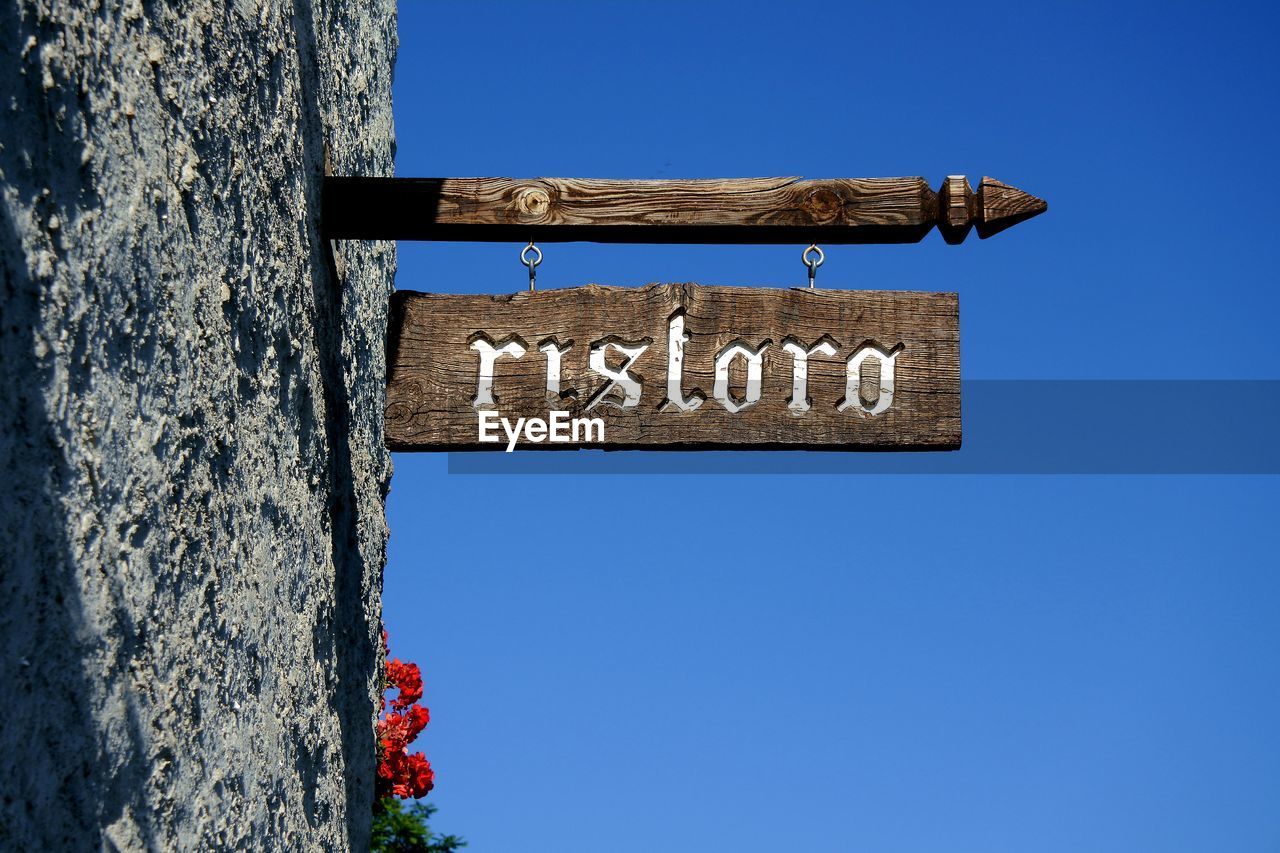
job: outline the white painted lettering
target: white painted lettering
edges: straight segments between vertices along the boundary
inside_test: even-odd
[[[525,347],[514,339],[502,346],[495,348],[491,342],[483,338],[478,338],[471,343],[471,349],[479,351],[480,359],[477,386],[477,392],[472,404],[476,408],[486,405],[492,405],[496,402],[492,392],[495,361],[504,355],[519,359],[526,353]]]
[[[894,392],[894,375],[896,355],[902,348],[901,344],[888,352],[874,343],[866,342],[848,358],[845,396],[836,408],[841,411],[856,407],[870,415],[877,415],[887,410],[892,404]],[[875,358],[880,364],[879,395],[871,406],[866,406],[861,397],[861,365],[869,358]]]
[[[671,406],[681,411],[693,411],[700,407],[705,399],[696,392],[688,398],[684,396],[682,385],[684,346],[691,336],[684,332],[685,317],[682,310],[671,316],[669,323],[668,346],[668,365],[665,408]]]
[[[649,347],[648,343],[630,345],[614,340],[600,342],[592,346],[589,356],[589,366],[596,373],[610,380],[602,389],[595,394],[585,408],[589,410],[600,404],[614,405],[620,408],[635,407],[641,398],[642,387],[638,376],[630,373],[629,369],[635,362]],[[621,367],[616,370],[608,366],[605,356],[609,348],[615,349],[624,355],[627,359]],[[622,391],[622,401],[611,398],[610,393],[615,390]]]
[[[808,349],[792,340],[784,342],[782,349],[793,356],[792,392],[788,404],[788,409],[795,413],[807,412],[811,405],[807,388],[807,365],[809,357],[816,354],[835,356],[837,349],[829,339],[825,336]]]
[[[562,356],[572,348],[572,341],[566,343],[562,349],[553,338],[540,345],[539,350],[545,354],[547,362],[546,369],[546,389],[548,398],[558,398],[561,394],[560,376]]]
[[[762,380],[763,356],[771,342],[765,340],[756,351],[739,341],[725,347],[716,358],[713,391],[713,395],[729,413],[737,413],[753,405],[760,400]],[[729,368],[733,358],[741,357],[746,361],[747,371],[747,379],[744,400],[738,401],[731,393],[729,387]]]

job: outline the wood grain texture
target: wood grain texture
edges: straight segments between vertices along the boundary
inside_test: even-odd
[[[984,239],[1046,211],[1047,203],[1018,189],[991,178],[984,177],[977,192],[975,222],[980,239]]]
[[[597,286],[493,296],[398,292],[393,296],[388,351],[386,443],[393,450],[493,450],[496,445],[479,443],[475,399],[479,356],[469,345],[479,333],[496,343],[516,336],[527,351],[520,359],[498,359],[493,386],[496,412],[505,417],[547,417],[552,408],[605,420],[606,449],[744,448],[825,449],[955,449],[961,438],[959,366],[958,298],[952,293],[775,289],[652,283],[639,289]],[[862,409],[836,410],[845,395],[848,357],[867,341],[888,349],[897,348],[893,402],[887,411],[871,416]],[[724,347],[739,341],[754,348],[766,341],[760,402],[734,415],[713,398],[714,358]],[[638,406],[626,409],[603,404],[584,412],[588,402],[609,382],[587,365],[591,345],[608,338],[649,344],[630,370],[643,384]],[[689,341],[685,346],[683,392],[708,397],[697,410],[685,412],[666,405],[669,319],[682,310]],[[798,415],[789,409],[794,363],[782,344],[790,338],[809,348],[826,334],[838,350],[834,356],[815,355],[808,360],[809,411]],[[573,345],[561,358],[561,397],[549,396],[546,387],[547,356],[537,348],[549,339]],[[879,375],[871,369],[862,376],[861,397],[873,403]],[[730,374],[734,396],[744,398],[744,372],[740,358]],[[574,445],[520,443],[520,448],[565,449]]]
[[[329,238],[537,242],[575,241],[661,243],[908,243],[920,241],[935,225],[942,225],[948,241],[961,241],[975,223],[983,236],[1045,211],[1046,203],[1003,183],[984,178],[993,188],[988,206],[975,203],[967,182],[961,175],[943,184],[944,202],[922,177],[805,180],[791,177],[708,180],[648,180],[464,178],[389,178],[331,177],[324,180],[324,227]]]
[[[953,245],[963,242],[973,225],[977,211],[975,194],[964,176],[948,176],[939,192],[939,230],[946,242]]]

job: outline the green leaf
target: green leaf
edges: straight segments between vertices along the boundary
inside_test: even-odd
[[[429,818],[437,811],[437,807],[431,804],[413,802],[406,805],[399,799],[389,797],[379,800],[375,807],[370,848],[373,853],[454,853],[467,844],[459,835],[434,835],[429,825]]]

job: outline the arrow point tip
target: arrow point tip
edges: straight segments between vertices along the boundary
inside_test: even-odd
[[[980,238],[985,239],[1010,227],[1045,212],[1048,206],[1046,201],[993,178],[983,177],[978,190],[978,212],[976,229]]]

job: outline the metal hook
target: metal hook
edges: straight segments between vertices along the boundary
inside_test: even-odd
[[[808,286],[811,290],[815,288],[816,271],[825,261],[825,256],[821,248],[815,244],[811,244],[802,252],[802,259],[808,270]],[[810,259],[810,252],[816,252],[816,258]]]
[[[543,257],[541,250],[535,245],[533,240],[531,239],[528,245],[522,249],[520,256],[521,262],[528,268],[529,274],[529,291],[532,292],[536,291],[536,267],[541,264]],[[530,249],[537,255],[535,256],[529,256]]]

